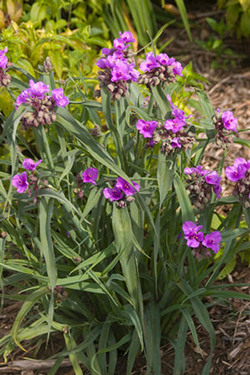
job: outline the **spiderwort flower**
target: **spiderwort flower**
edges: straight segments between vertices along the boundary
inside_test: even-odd
[[[203,240],[204,237],[202,232],[199,231],[204,227],[200,225],[196,226],[193,222],[189,221],[187,221],[183,224],[182,228],[184,233],[184,236],[187,241],[187,246],[194,248],[198,248]]]
[[[234,161],[234,165],[232,166],[227,167],[225,170],[225,174],[227,178],[231,181],[236,182],[244,178],[247,170],[246,160],[242,158],[238,158]]]
[[[25,158],[23,162],[23,166],[26,170],[33,171],[34,171],[38,165],[42,162],[42,159],[41,159],[37,162],[35,163],[32,159],[26,158],[26,160]]]
[[[221,113],[220,109],[217,109],[214,116],[213,121],[215,126],[216,132],[216,139],[217,143],[222,145],[225,148],[228,144],[233,142],[233,140],[230,136],[231,131],[232,132],[237,132],[237,128],[238,122],[237,118],[233,118],[233,114],[231,111],[227,111],[223,113]]]
[[[222,121],[224,125],[225,129],[230,130],[236,132],[237,132],[237,128],[238,122],[237,118],[235,118],[233,117],[233,113],[230,111],[225,111],[221,116]]]
[[[123,194],[121,190],[119,188],[115,187],[113,188],[105,188],[103,191],[104,196],[105,198],[110,200],[111,202],[116,201],[117,201],[123,198]]]
[[[160,67],[160,65],[157,61],[156,56],[155,58],[152,52],[148,52],[146,56],[146,61],[145,61],[141,63],[139,68],[144,72],[149,72],[154,69]]]
[[[98,170],[95,168],[89,167],[91,168],[86,169],[82,174],[84,184],[85,183],[92,183],[93,185],[97,185],[97,183],[95,182],[98,177]]]
[[[113,44],[114,48],[121,51],[127,49],[128,46],[126,46],[123,40],[118,38],[119,39],[115,39],[113,42]]]
[[[202,240],[202,245],[203,245],[207,248],[212,249],[216,254],[219,250],[219,245],[221,241],[222,237],[221,238],[221,234],[219,231],[215,231],[211,233],[206,235],[203,241]]]
[[[178,147],[176,148],[181,148],[182,146],[180,142],[179,141],[179,137],[176,137],[172,139],[171,146],[174,148]]]
[[[57,88],[59,89],[53,89],[52,92],[52,97],[55,102],[55,104],[59,107],[64,107],[69,104],[69,100],[68,97],[64,96],[64,90],[61,88]]]
[[[16,174],[12,179],[12,185],[17,188],[17,192],[20,193],[24,193],[27,189],[29,186],[29,184],[27,180],[27,174],[28,173],[24,172],[21,174]]]
[[[16,99],[15,105],[17,106],[15,107],[21,106],[19,105],[24,104],[31,95],[30,88],[23,90],[20,94]]]
[[[157,121],[146,121],[139,119],[137,122],[136,126],[139,131],[139,133],[143,135],[145,139],[146,138],[152,138],[154,131],[156,128],[158,124]]]
[[[44,83],[40,81],[35,83],[33,80],[31,80],[29,81],[30,89],[30,94],[32,98],[36,97],[40,99],[43,99],[45,94],[49,92],[49,85],[45,85]]]
[[[185,124],[186,123],[177,118],[173,119],[170,119],[166,120],[164,125],[166,130],[169,130],[173,132],[173,133],[177,133],[178,131],[182,130],[182,129]]]
[[[135,192],[140,190],[140,186],[136,183],[133,181],[132,180],[134,187],[131,186],[126,180],[121,177],[118,177],[116,183],[115,187],[121,190],[125,193],[126,196],[130,196],[134,195]]]
[[[135,40],[131,32],[127,31],[126,31],[122,33],[120,32],[119,31],[120,39],[125,43],[131,43],[135,42]]]
[[[9,52],[8,51],[8,49],[6,46],[4,49],[0,51],[0,68],[4,69],[6,68],[8,63],[8,59],[5,55],[5,53]]]
[[[8,48],[6,46],[4,49],[0,51],[0,87],[5,86],[3,87],[7,87],[10,84],[11,80],[11,76],[7,73],[8,67],[8,65],[12,65],[8,63],[8,59],[5,55],[5,54],[8,50]]]

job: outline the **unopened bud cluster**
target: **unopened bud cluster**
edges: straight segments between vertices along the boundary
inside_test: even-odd
[[[23,129],[26,129],[30,127],[37,127],[40,125],[49,125],[54,122],[56,121],[56,113],[52,109],[56,107],[55,102],[52,98],[48,97],[44,97],[42,100],[36,97],[34,98],[27,98],[26,103],[32,107],[33,111],[25,112],[20,121],[21,125]]]
[[[220,182],[221,178],[216,171],[211,171],[204,169],[198,165],[197,167],[189,168],[185,168],[184,171],[188,176],[186,181],[187,185],[186,189],[188,190],[191,203],[199,209],[203,209],[208,206],[211,201],[213,191],[219,199],[221,190]]]
[[[150,71],[143,74],[139,76],[138,82],[139,84],[143,84],[147,86],[148,87],[152,86],[156,86],[160,84],[168,84],[175,81],[175,75],[173,71],[173,67],[169,66],[163,67],[165,66],[160,66],[159,68],[155,68]]]
[[[155,143],[157,143],[161,142],[161,152],[165,154],[167,156],[172,152],[173,152],[177,153],[180,149],[184,150],[191,149],[194,142],[195,141],[194,134],[187,129],[187,131],[186,132],[183,128],[182,130],[175,133],[173,133],[169,130],[166,130],[164,125],[160,124],[157,128],[153,136],[153,139]]]
[[[56,114],[54,110],[58,107],[65,107],[69,103],[69,99],[65,96],[62,88],[54,89],[52,91],[52,96],[45,95],[50,91],[50,87],[42,82],[35,82],[31,79],[29,82],[30,87],[21,92],[21,93],[16,99],[16,108],[22,104],[30,106],[33,110],[24,113],[20,121],[23,128],[26,129],[30,127],[37,127],[40,125],[49,125],[56,121]]]
[[[149,88],[153,86],[168,84],[175,81],[176,74],[182,76],[182,65],[173,58],[169,58],[167,54],[162,53],[156,56],[155,57],[151,51],[146,56],[146,61],[143,61],[140,65],[140,69],[145,73],[139,76],[138,83],[141,84],[145,84]]]
[[[47,56],[43,64],[43,68],[45,73],[50,73],[53,69],[53,67],[49,56]]]
[[[195,140],[194,135],[190,130],[190,126],[188,125],[186,121],[190,116],[185,116],[185,113],[174,105],[169,95],[167,97],[172,109],[171,118],[167,119],[163,125],[161,122],[153,121],[146,121],[139,119],[136,124],[136,126],[139,131],[145,138],[149,139],[147,145],[146,143],[146,148],[152,147],[156,144],[161,143],[161,151],[167,156],[172,152],[177,153],[181,150],[188,150],[186,149],[191,148]]]
[[[10,68],[12,64],[8,62],[8,58],[4,54],[8,52],[8,48],[6,46],[4,49],[0,51],[0,87],[7,87],[11,82],[11,77],[7,72],[9,68]]]

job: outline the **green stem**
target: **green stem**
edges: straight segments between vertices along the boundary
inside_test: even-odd
[[[53,160],[50,150],[46,134],[45,129],[43,126],[39,126],[36,130],[36,132],[35,133],[38,144],[42,158],[46,158],[50,169],[52,173],[56,174]],[[53,178],[55,186],[58,190],[60,187],[58,181],[55,176]]]

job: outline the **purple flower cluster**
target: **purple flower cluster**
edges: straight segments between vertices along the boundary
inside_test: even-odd
[[[172,109],[172,114],[171,119],[166,120],[164,124],[156,121],[146,121],[139,119],[136,124],[136,126],[140,133],[146,138],[150,138],[147,147],[152,147],[156,143],[161,143],[161,150],[166,156],[172,151],[176,152],[183,147],[184,149],[191,148],[194,141],[194,137],[192,133],[187,129],[187,125],[186,120],[191,116],[185,116],[185,113],[174,105],[171,100],[170,96],[168,94],[168,99],[170,102]]]
[[[182,68],[181,64],[172,57],[170,58],[166,53],[161,53],[155,57],[152,52],[148,52],[146,56],[146,61],[144,61],[140,64],[140,68],[144,73],[139,77],[138,83],[147,85],[148,87],[152,86],[156,86],[160,84],[164,85],[165,83],[169,83],[175,80],[176,75],[182,76]]]
[[[222,190],[221,185],[220,187],[221,178],[216,171],[211,171],[204,169],[198,165],[199,166],[190,168],[188,167],[184,169],[184,173],[188,175],[187,182],[188,184],[187,189],[190,194],[190,200],[198,209],[202,209],[206,207],[210,203],[212,196],[212,191],[215,193],[218,199],[220,198],[220,194]]]
[[[52,96],[47,95],[50,90],[49,86],[40,81],[35,83],[32,79],[29,82],[29,88],[25,89],[16,99],[16,107],[18,107],[22,104],[28,104],[33,108],[32,112],[27,112],[23,115],[21,119],[21,123],[24,128],[28,128],[32,126],[37,127],[40,125],[50,124],[56,120],[56,115],[53,109],[56,107],[65,107],[69,103],[69,99],[65,96],[62,88],[54,89],[52,91]]]
[[[104,197],[112,202],[117,200],[117,206],[121,208],[125,207],[126,206],[126,202],[132,201],[133,200],[132,196],[138,191],[140,190],[140,186],[136,183],[133,180],[133,186],[129,184],[126,180],[121,177],[118,177],[115,186],[112,188],[105,188],[103,191]]]
[[[194,249],[194,255],[200,260],[202,256],[207,257],[211,255],[210,250],[211,248],[216,254],[219,250],[221,239],[221,233],[218,231],[214,231],[209,234],[204,235],[200,230],[204,227],[201,225],[197,225],[191,221],[186,221],[182,227],[184,233],[184,237],[187,241],[187,246]]]
[[[236,182],[233,192],[233,196],[238,196],[246,208],[250,208],[250,200],[249,202],[250,196],[250,160],[248,160],[248,161],[243,158],[236,158],[233,166],[230,166],[225,169],[225,174],[229,181]]]
[[[11,82],[11,78],[9,74],[6,73],[8,69],[11,64],[9,63],[8,62],[8,58],[4,55],[8,52],[8,48],[6,46],[4,49],[0,51],[0,87],[3,86],[7,87],[10,83]]]
[[[35,162],[31,159],[27,158],[23,160],[23,168],[27,170],[28,171],[32,172],[29,176],[29,182],[28,179],[27,173],[25,170],[23,173],[14,175],[12,179],[12,185],[16,188],[18,193],[22,194],[23,193],[28,189],[28,196],[31,196],[32,192],[30,186],[31,185],[33,186],[33,190],[34,190],[36,194],[35,193],[34,203],[36,203],[37,199],[37,192],[38,188],[37,183],[37,177],[33,174],[36,169],[36,167],[42,162],[41,158],[39,161]]]
[[[120,38],[114,40],[112,49],[103,48],[102,52],[102,56],[97,62],[97,66],[102,70],[98,72],[98,76],[100,87],[106,87],[112,94],[112,99],[118,100],[122,97],[128,96],[128,83],[137,81],[139,77],[139,72],[134,68],[135,64],[133,56],[133,51],[128,49],[130,43],[134,42],[135,40],[130,32],[127,31],[123,33],[119,32]]]
[[[216,139],[217,143],[222,145],[224,148],[227,144],[232,143],[232,138],[230,137],[230,133],[233,132],[237,132],[237,128],[238,122],[237,118],[234,118],[233,113],[230,111],[225,111],[222,114],[218,108],[217,110],[213,120],[215,125],[215,128],[217,132],[216,135]]]

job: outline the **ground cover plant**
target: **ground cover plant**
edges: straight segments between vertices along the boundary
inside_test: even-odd
[[[104,48],[97,64],[100,89],[95,92],[96,100],[88,100],[88,80],[84,92],[78,78],[70,77],[63,83],[54,79],[53,67],[48,57],[40,66],[38,74],[33,76],[24,70],[18,79],[14,74],[17,67],[9,62],[7,47],[0,52],[0,83],[13,95],[15,108],[7,118],[2,115],[2,149],[5,156],[1,161],[1,260],[0,267],[3,304],[5,298],[24,301],[10,333],[0,340],[0,353],[6,362],[16,346],[25,351],[30,340],[34,342],[45,335],[49,341],[54,332],[61,332],[65,342],[65,349],[54,356],[56,361],[49,373],[55,374],[64,357],[69,357],[76,374],[82,374],[82,364],[93,374],[114,374],[118,358],[125,355],[127,363],[126,373],[131,374],[137,356],[142,352],[146,357],[147,373],[161,374],[161,345],[169,341],[175,350],[174,374],[185,373],[184,341],[189,330],[198,351],[202,352],[194,321],[198,320],[210,336],[210,355],[204,363],[203,375],[208,374],[215,344],[215,332],[209,316],[209,308],[218,301],[232,297],[249,299],[248,295],[227,290],[228,284],[218,286],[214,283],[234,256],[249,248],[249,177],[250,161],[238,157],[232,166],[225,167],[223,157],[216,170],[207,170],[201,164],[207,145],[217,141],[226,152],[237,135],[237,121],[232,112],[213,108],[198,79],[203,78],[193,73],[190,65],[184,68],[173,57],[157,52],[153,42],[145,60],[139,61],[132,48],[134,37],[129,31],[118,34],[111,49]],[[221,186],[221,175],[224,170],[227,180],[235,184],[232,196],[224,196]],[[221,205],[228,205],[230,211],[226,217],[219,210]]]

